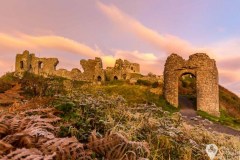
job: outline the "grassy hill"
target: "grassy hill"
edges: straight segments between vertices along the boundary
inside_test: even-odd
[[[229,115],[236,118],[240,118],[240,98],[235,94],[228,90],[222,86],[219,86],[220,105],[221,109],[224,111]]]
[[[148,158],[152,160],[178,159],[185,160],[198,160],[207,159],[205,148],[207,144],[215,143],[222,154],[217,155],[219,159],[236,159],[236,155],[240,148],[239,138],[232,136],[219,133],[213,133],[200,126],[193,126],[186,123],[178,112],[178,110],[167,103],[163,97],[162,92],[162,84],[142,80],[133,85],[123,81],[116,81],[110,82],[100,85],[76,81],[71,81],[57,77],[44,78],[39,76],[26,74],[23,78],[14,77],[13,74],[9,74],[0,79],[6,84],[11,81],[10,89],[13,84],[18,83],[22,85],[22,94],[25,98],[24,102],[19,102],[8,107],[4,107],[0,115],[0,147],[5,146],[4,151],[0,150],[0,158],[10,154],[12,151],[17,152],[16,148],[24,147],[28,149],[37,148],[40,155],[53,155],[54,150],[58,159],[62,158],[70,153],[66,144],[72,143],[76,146],[84,146],[72,150],[74,156],[78,155],[79,150],[91,159],[96,159],[111,158],[117,155],[124,159],[133,159]],[[222,119],[227,125],[232,124],[237,119],[239,106],[239,98],[234,96],[231,92],[220,88],[221,113],[225,113]],[[46,139],[50,134],[52,138],[51,142],[53,145],[47,149],[37,147],[44,142],[51,141]],[[36,126],[40,130],[43,137],[36,136],[34,131]],[[34,153],[29,150],[21,151],[21,154]],[[23,127],[18,129],[14,128],[16,122]],[[216,121],[220,120],[202,113],[207,117]],[[64,143],[57,148],[54,144],[58,144],[58,141]],[[93,147],[100,144],[101,149]],[[9,88],[2,88],[2,92],[6,91]],[[34,120],[35,125],[26,125],[33,122]],[[230,110],[226,107],[234,108],[234,110]],[[31,128],[24,128],[25,125]]]

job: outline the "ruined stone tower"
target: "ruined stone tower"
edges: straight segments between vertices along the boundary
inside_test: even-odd
[[[125,60],[124,61],[121,59],[117,59],[115,63],[114,67],[108,67],[106,70],[106,78],[109,80],[125,80],[130,79],[133,74],[140,74],[140,65],[136,63],[130,63],[129,61]]]
[[[204,111],[212,115],[218,116],[220,115],[219,108],[219,98],[218,75],[218,71],[216,65],[215,60],[209,58],[209,56],[203,53],[197,53],[190,56],[189,60],[185,60],[177,54],[173,54],[168,57],[165,64],[164,73],[164,95],[167,101],[174,106],[178,108],[178,87],[179,77],[185,74],[193,74],[196,78],[197,106],[197,110]]]
[[[97,57],[93,60],[94,59],[85,60],[81,60],[80,63],[84,71],[83,73],[83,77],[87,79],[91,79],[93,81],[105,81],[105,71],[104,71],[101,58]]]
[[[25,72],[29,72],[40,75],[52,75],[56,71],[56,67],[59,62],[57,58],[39,58],[34,55],[36,54],[30,54],[27,50],[22,53],[24,54],[17,54],[16,57],[16,61],[15,68],[16,72],[22,73]]]

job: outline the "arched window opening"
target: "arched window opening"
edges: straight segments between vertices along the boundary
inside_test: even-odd
[[[20,69],[24,69],[24,62],[22,61],[20,61]]]
[[[124,75],[122,76],[125,81],[127,77],[127,75],[126,74],[122,74]]]
[[[99,82],[103,80],[102,79],[101,76],[98,76],[97,78],[97,82],[98,80]]]
[[[38,64],[38,68],[41,69],[43,68],[43,62],[39,61]]]

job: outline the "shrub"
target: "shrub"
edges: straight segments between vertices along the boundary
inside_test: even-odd
[[[75,105],[74,103],[63,103],[65,104],[61,104],[56,107],[57,109],[65,113],[67,113],[71,112],[73,108]]]
[[[25,94],[31,97],[40,96],[54,96],[55,94],[64,93],[64,89],[63,82],[64,78],[54,76],[46,78],[45,77],[25,72],[21,80],[22,87]]]
[[[154,82],[152,85],[152,88],[156,88],[160,85],[159,84],[158,82]]]
[[[144,80],[138,79],[136,84],[138,85],[151,86],[152,84],[150,81],[146,80]]]
[[[12,88],[13,84],[17,83],[19,79],[15,76],[14,77],[14,73],[7,73],[1,77],[0,80],[0,93],[2,93],[11,88]]]

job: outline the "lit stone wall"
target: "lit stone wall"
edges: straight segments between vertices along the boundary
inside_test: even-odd
[[[190,73],[196,76],[196,81],[197,103],[197,110],[201,110],[213,115],[218,116],[220,115],[219,108],[219,98],[218,75],[218,71],[216,65],[215,60],[209,58],[209,56],[203,53],[197,53],[190,56],[189,60],[185,60],[177,54],[173,54],[168,57],[165,64],[164,73],[164,95],[167,101],[174,106],[178,108],[178,85],[179,79],[183,74]]]

